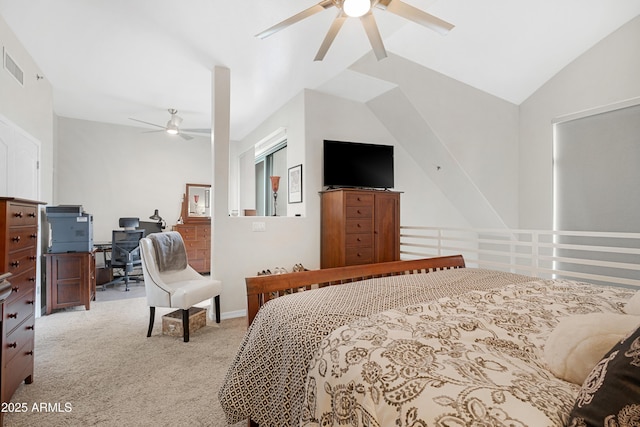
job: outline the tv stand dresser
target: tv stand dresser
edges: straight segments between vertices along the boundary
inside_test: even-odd
[[[344,188],[329,190],[321,192],[321,268],[327,268],[392,261],[400,260],[400,192]]]

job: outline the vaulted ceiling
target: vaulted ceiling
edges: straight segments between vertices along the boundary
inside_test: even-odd
[[[168,108],[175,108],[184,119],[183,127],[209,128],[211,113],[211,69],[216,65],[231,69],[231,138],[240,139],[303,88],[348,94],[349,66],[372,49],[358,18],[348,18],[323,61],[317,63],[313,59],[337,12],[332,8],[305,19],[263,40],[254,36],[261,31],[317,3],[313,0],[89,0],[0,0],[0,13],[54,87],[54,110],[60,116],[127,125],[141,125],[128,118],[163,124],[169,119]],[[386,50],[518,105],[562,68],[606,36],[640,14],[640,0],[403,0],[407,3],[456,25],[448,35],[443,36],[388,12],[376,9],[374,13]]]

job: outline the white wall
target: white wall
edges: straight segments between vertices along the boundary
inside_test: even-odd
[[[552,153],[553,143],[553,121],[562,117],[587,110],[597,109],[605,106],[640,97],[640,17],[637,17],[587,51],[546,83],[520,106],[520,148],[519,169],[520,203],[519,208],[520,228],[551,229],[553,225]]]
[[[421,166],[435,182],[442,180],[442,189],[474,226],[484,228],[500,223],[509,227],[518,227],[518,106],[395,55],[391,55],[383,61],[378,62],[373,55],[367,55],[349,68],[354,71],[397,85],[442,147],[440,151],[433,150],[423,157]],[[489,220],[474,213],[474,207],[465,205],[464,200],[473,200],[476,205],[488,206],[487,210],[499,220]],[[413,138],[416,144],[426,144],[427,135],[421,134]],[[440,163],[444,168],[436,175],[435,166]],[[446,183],[459,183],[456,188],[450,188]],[[447,163],[443,157],[451,156],[453,162]],[[454,169],[455,175],[445,176]],[[413,152],[412,147],[408,146],[406,151]],[[440,152],[446,152],[446,156],[440,156]],[[391,111],[395,105],[388,105]],[[454,200],[459,196],[463,200]]]
[[[182,199],[186,183],[211,184],[211,150],[209,137],[197,137],[187,141],[178,136],[163,132],[145,133],[148,129],[130,126],[124,126],[60,117],[58,121],[58,144],[56,169],[57,191],[54,204],[82,205],[87,213],[94,216],[94,242],[111,241],[111,231],[118,228],[119,217],[139,217],[141,221],[146,221],[156,208],[169,226],[174,225],[180,216]]]

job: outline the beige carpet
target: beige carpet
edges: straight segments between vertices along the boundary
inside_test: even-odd
[[[227,426],[216,394],[246,330],[246,318],[225,320],[219,325],[209,320],[207,325],[191,335],[189,343],[184,343],[182,339],[161,335],[161,316],[173,310],[157,308],[153,336],[146,338],[149,311],[144,298],[129,299],[93,303],[89,312],[81,308],[58,312],[36,319],[36,345],[34,383],[20,387],[12,399],[12,403],[26,403],[27,413],[6,413],[4,426]],[[42,403],[54,411],[41,412],[34,410],[34,403],[38,409]],[[245,422],[236,426],[246,426]]]

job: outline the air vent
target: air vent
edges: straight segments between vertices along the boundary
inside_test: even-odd
[[[16,80],[21,86],[24,86],[24,72],[9,54],[5,48],[4,50],[4,67]]]

